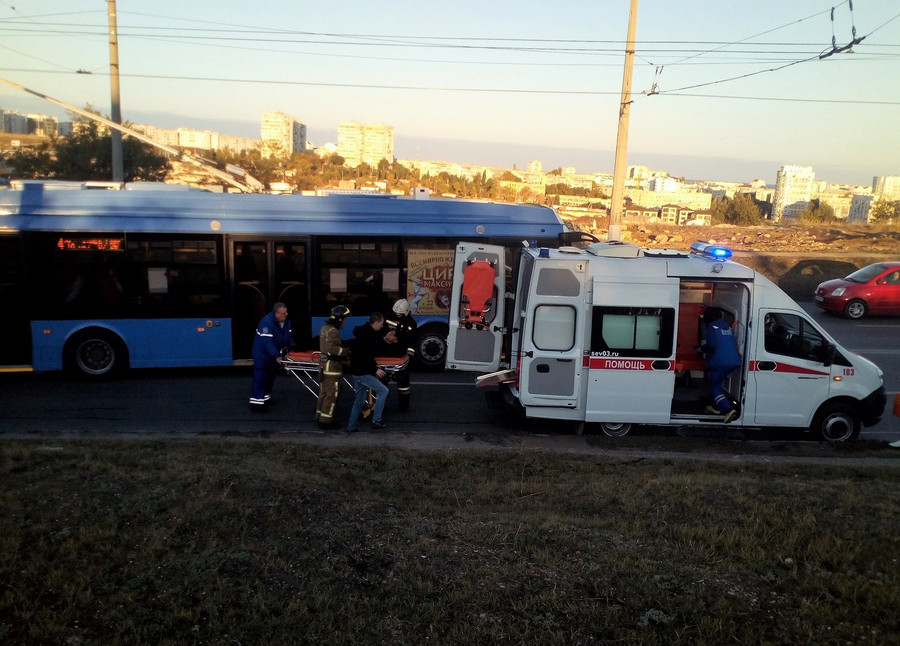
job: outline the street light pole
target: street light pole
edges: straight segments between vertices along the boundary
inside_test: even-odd
[[[119,73],[116,4],[116,0],[107,0],[108,8],[109,41],[110,55],[111,110],[111,121],[121,126],[122,122],[120,104]],[[112,155],[112,181],[123,182],[124,178],[122,139],[122,133],[115,129],[111,129]]]
[[[608,241],[619,241],[621,237],[621,224],[624,199],[624,183],[626,168],[629,119],[630,114],[632,77],[635,49],[635,40],[638,0],[631,0],[630,13],[626,46],[618,126],[613,182],[613,188],[611,200],[608,236]]]

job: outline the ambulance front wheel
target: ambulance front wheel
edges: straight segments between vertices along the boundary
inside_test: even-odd
[[[614,423],[604,422],[599,425],[606,436],[613,437],[624,437],[630,432],[632,425],[631,423]]]
[[[857,438],[860,431],[860,419],[855,409],[850,405],[840,402],[829,402],[822,406],[813,421],[811,431],[817,434],[823,439],[833,444],[847,443]]]

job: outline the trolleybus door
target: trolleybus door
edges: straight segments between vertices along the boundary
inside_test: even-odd
[[[26,296],[20,238],[17,236],[0,239],[0,310],[4,311],[0,319],[0,370],[31,365],[31,333],[29,321],[29,303]]]
[[[233,299],[232,345],[234,359],[249,359],[256,328],[260,319],[268,313],[276,302],[283,302],[287,307],[291,319],[294,338],[301,345],[309,340],[309,311],[307,269],[307,244],[305,240],[265,240],[245,238],[235,238],[229,241]]]

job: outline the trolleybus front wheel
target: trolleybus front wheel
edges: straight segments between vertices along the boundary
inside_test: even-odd
[[[108,377],[127,367],[128,359],[124,344],[116,335],[104,330],[95,329],[81,331],[72,337],[66,345],[65,362],[66,368],[79,376],[87,378],[99,378]]]

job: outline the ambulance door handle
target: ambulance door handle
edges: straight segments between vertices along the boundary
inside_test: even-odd
[[[573,359],[569,358],[558,358],[557,361],[560,362],[566,362],[570,363],[573,362]]]
[[[777,367],[777,363],[773,361],[760,361],[757,365],[758,371],[775,371],[776,367]]]
[[[527,351],[521,354],[523,355],[523,356],[528,358],[532,358],[534,356],[533,351]]]

